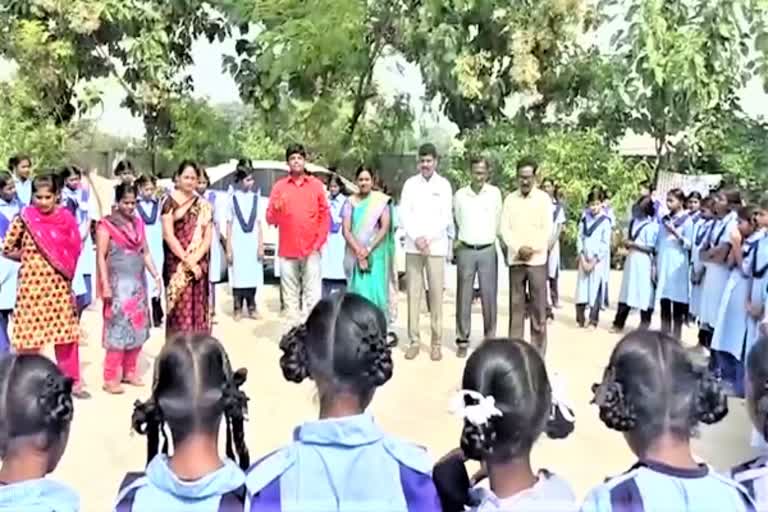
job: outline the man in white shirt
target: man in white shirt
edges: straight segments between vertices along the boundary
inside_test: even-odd
[[[500,227],[500,234],[506,249],[506,257],[509,268],[510,291],[509,308],[509,338],[523,339],[526,308],[526,286],[530,294],[531,303],[529,309],[531,324],[531,341],[544,355],[546,349],[547,337],[546,313],[547,303],[547,258],[552,229],[552,203],[549,195],[536,186],[536,173],[539,165],[532,159],[526,158],[518,162],[517,169],[518,189],[508,195],[504,202]]]
[[[455,246],[455,256],[457,267],[456,324],[457,342],[457,357],[464,358],[467,354],[471,329],[471,310],[473,299],[475,277],[479,279],[479,288],[483,314],[485,338],[491,338],[496,336],[497,311],[498,265],[495,241],[498,233],[502,204],[502,197],[498,188],[487,183],[489,175],[489,164],[485,158],[472,158],[471,163],[472,184],[456,191],[454,202],[454,214],[457,230]]]
[[[449,247],[448,230],[453,223],[452,214],[452,192],[450,184],[446,179],[436,173],[438,160],[436,148],[431,144],[424,144],[419,149],[419,173],[406,181],[402,190],[399,211],[401,224],[406,234],[406,271],[408,306],[408,332],[410,344],[405,357],[410,360],[418,356],[420,349],[420,328],[419,323],[422,295],[424,288],[423,275],[426,270],[429,291],[428,295],[431,329],[431,359],[435,361],[441,360],[442,316],[445,262]]]

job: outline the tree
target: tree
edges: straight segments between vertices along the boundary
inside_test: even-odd
[[[451,1],[417,1],[413,0],[400,48],[411,61],[418,62],[426,84],[428,98],[440,97],[446,115],[463,131],[503,120],[508,117],[507,106],[512,96],[518,93],[526,98],[527,105],[522,114],[540,122],[552,98],[551,91],[563,86],[558,77],[568,59],[580,53],[579,36],[595,24],[597,19],[587,0],[490,0],[481,2]]]
[[[621,77],[615,85],[630,114],[629,125],[635,132],[650,134],[655,140],[657,157],[656,174],[668,164],[667,157],[671,146],[669,137],[686,131],[695,131],[698,126],[711,122],[719,111],[738,108],[737,93],[752,75],[750,71],[756,66],[751,55],[754,34],[749,32],[756,15],[753,0],[736,0],[725,2],[714,0],[632,0],[628,5],[625,18],[629,28],[617,32],[612,39],[614,50],[623,61]],[[616,7],[618,0],[609,0],[605,5]],[[758,42],[765,36],[757,34]]]
[[[237,24],[244,25],[236,45],[237,56],[228,56],[226,65],[239,85],[242,99],[263,115],[276,136],[279,131],[313,141],[323,138],[329,141],[321,147],[325,160],[333,161],[353,153],[358,130],[367,122],[366,113],[372,103],[382,101],[374,79],[374,71],[378,63],[392,51],[392,42],[397,33],[398,24],[405,14],[403,2],[391,0],[373,0],[367,3],[356,0],[318,0],[311,2],[300,0],[278,0],[234,1],[228,2],[228,11]],[[388,104],[398,110],[407,105],[396,98]],[[252,37],[248,34],[247,23],[259,23]]]

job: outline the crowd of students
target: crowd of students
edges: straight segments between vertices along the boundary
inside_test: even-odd
[[[147,439],[147,467],[142,473],[128,473],[119,488],[114,511],[326,511],[330,510],[423,511],[497,510],[614,512],[631,510],[724,511],[767,510],[768,459],[762,457],[738,466],[730,474],[720,475],[692,454],[690,440],[699,423],[715,424],[728,414],[727,398],[716,376],[676,339],[659,331],[643,329],[628,333],[614,348],[600,382],[592,387],[600,419],[608,428],[622,432],[638,462],[627,472],[596,485],[579,504],[567,480],[548,469],[534,469],[531,448],[542,434],[562,440],[575,429],[572,411],[560,398],[556,379],[548,372],[538,349],[521,340],[487,339],[466,359],[461,390],[450,405],[462,423],[456,430],[457,448],[433,465],[424,449],[385,433],[367,411],[378,389],[391,379],[394,368],[385,315],[375,304],[357,294],[342,292],[318,302],[306,321],[282,337],[280,364],[285,379],[295,383],[311,378],[318,391],[319,420],[309,420],[295,429],[292,442],[254,462],[246,446],[244,421],[249,403],[258,405],[259,397],[244,395],[245,369],[235,370],[222,344],[207,335],[179,335],[167,343],[157,358],[149,399],[134,404],[132,428]],[[75,382],[48,359],[36,354],[11,354],[0,360],[0,510],[73,512],[80,510],[78,492],[47,477],[64,455],[74,412],[72,393]],[[747,368],[747,406],[756,430],[768,436],[768,338],[760,338],[750,351]],[[470,478],[464,463],[469,459],[482,462],[481,471]],[[219,428],[225,429],[226,444],[222,454],[218,442]]]

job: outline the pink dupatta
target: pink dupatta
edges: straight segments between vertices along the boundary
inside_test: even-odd
[[[28,230],[41,254],[49,263],[57,271],[70,281],[74,278],[77,262],[82,249],[80,236],[77,222],[74,217],[66,208],[58,206],[50,213],[43,213],[35,206],[28,206],[22,210],[20,216]]]
[[[112,214],[100,220],[99,226],[107,231],[114,242],[123,249],[135,252],[139,252],[143,249],[145,242],[145,224],[139,216],[133,217],[133,234],[113,220],[116,214]],[[127,220],[123,220],[126,224],[131,221]]]

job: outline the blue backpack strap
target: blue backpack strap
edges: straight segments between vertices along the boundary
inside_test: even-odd
[[[400,479],[408,512],[442,512],[442,506],[435,486],[431,476],[427,474],[417,471],[403,464],[400,464]]]
[[[136,493],[140,487],[135,487],[122,497],[122,498],[117,504],[115,508],[115,512],[131,512]],[[137,480],[145,476],[145,473],[141,472],[131,472],[126,474],[119,488],[119,493],[133,484]]]
[[[241,486],[223,495],[220,501],[218,512],[242,512],[244,507],[245,497],[245,486],[241,484]]]

